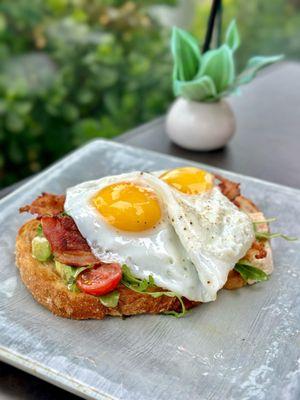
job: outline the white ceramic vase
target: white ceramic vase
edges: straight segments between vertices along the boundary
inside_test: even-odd
[[[235,120],[234,115],[228,103],[224,100],[209,103],[192,101],[182,98],[178,98],[171,106],[167,115],[166,124],[167,133],[172,141],[183,148],[191,150],[206,151],[214,150],[225,146],[233,135],[235,131]]]

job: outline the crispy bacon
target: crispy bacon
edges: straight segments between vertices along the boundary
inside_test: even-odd
[[[64,210],[65,195],[57,195],[49,193],[44,193],[28,205],[20,208],[20,212],[29,212],[33,214],[37,214],[41,220],[43,231],[51,246],[53,254],[57,260],[65,264],[78,267],[100,262],[92,253],[88,244],[81,234],[72,218],[68,216],[59,216]],[[225,196],[239,207],[241,207],[248,212],[257,212],[258,210],[254,204],[240,195],[240,191],[239,184],[231,181],[219,175],[215,175],[216,179],[220,181],[219,186],[222,192]],[[260,242],[255,242],[249,252],[255,253],[255,258],[264,258],[266,254],[264,247]]]
[[[255,213],[259,212],[259,210],[255,204],[250,200],[241,195],[240,195],[236,197],[233,202],[238,208],[241,208],[244,212],[251,213]]]
[[[88,244],[79,231],[73,219],[68,216],[43,216],[41,220],[44,235],[50,243],[51,249],[54,255],[55,259],[65,264],[78,267],[99,262],[99,261],[92,253]]]
[[[40,217],[44,215],[53,215],[51,216],[57,215],[63,212],[64,210],[65,195],[57,195],[49,193],[43,193],[38,197],[29,205],[24,206],[19,209],[20,212],[28,212],[32,214],[36,214]]]
[[[46,215],[54,216],[59,214],[63,212],[64,210],[65,195],[59,195],[48,193],[43,193],[37,198],[29,205],[24,206],[20,208],[20,212],[29,212],[32,214],[36,214],[40,217]],[[220,181],[219,186],[222,192],[229,200],[233,201],[240,196],[240,191],[239,184],[231,181],[217,174],[214,176]]]
[[[236,197],[240,195],[240,184],[229,180],[217,174],[215,174],[216,180],[217,178],[220,182],[218,186],[220,187],[221,191],[230,201],[234,201]]]
[[[251,260],[253,257],[257,259],[261,259],[266,257],[267,256],[267,252],[265,248],[265,245],[263,241],[259,241],[255,240],[252,245],[252,246],[248,251],[245,257],[247,259]]]

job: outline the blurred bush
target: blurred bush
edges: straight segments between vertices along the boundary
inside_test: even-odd
[[[94,137],[110,138],[163,112],[172,97],[171,90],[171,65],[168,34],[149,13],[149,6],[163,2],[172,5],[174,0],[160,1],[73,0],[1,0],[0,8],[0,188],[39,170],[75,147]]]

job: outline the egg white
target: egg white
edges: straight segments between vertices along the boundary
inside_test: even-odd
[[[200,282],[200,289],[201,293],[199,299],[204,302],[215,300],[217,291],[223,287],[226,282],[229,271],[233,269],[235,265],[246,253],[254,241],[254,234],[253,225],[248,215],[238,209],[227,197],[223,195],[217,186],[208,191],[197,195],[186,195],[171,187],[169,191],[165,190],[165,183],[158,178],[156,184],[155,191],[163,196],[168,209],[168,214],[172,224],[181,242],[197,271]]]
[[[156,285],[175,292],[192,300],[205,302],[215,300],[217,291],[224,286],[229,272],[234,266],[245,254],[253,242],[254,238],[253,226],[248,216],[242,212],[224,196],[217,186],[207,192],[196,195],[187,195],[176,190],[153,174],[136,172],[108,177],[83,183],[67,190],[65,210],[75,221],[78,228],[89,244],[95,256],[105,262],[118,262],[122,264],[127,264],[135,275],[140,278],[147,278],[152,275]],[[121,231],[107,224],[93,205],[90,200],[99,190],[114,183],[123,181],[131,182],[151,188],[156,194],[159,200],[162,212],[161,222],[153,229],[136,233]]]
[[[67,190],[65,205],[65,210],[74,220],[80,232],[86,239],[94,255],[103,262],[115,262],[128,265],[134,275],[142,279],[152,275],[157,286],[168,289],[191,299],[197,299],[200,295],[197,272],[175,232],[174,228],[169,222],[164,204],[160,201],[162,216],[160,223],[153,229],[140,232],[129,232],[121,231],[108,224],[93,205],[90,200],[99,190],[114,183],[125,181],[151,187],[140,171],[116,176],[107,177],[93,181],[85,182]]]

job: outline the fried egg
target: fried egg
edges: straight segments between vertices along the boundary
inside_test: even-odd
[[[80,232],[89,244],[94,255],[103,262],[115,262],[128,265],[134,275],[142,279],[152,275],[157,286],[167,289],[192,300],[205,302],[215,300],[217,291],[224,286],[229,272],[246,253],[253,243],[254,237],[253,227],[249,217],[228,200],[214,183],[214,178],[212,174],[193,167],[186,167],[167,171],[153,173],[135,172],[102,178],[80,184],[67,190],[65,210],[74,220]]]

